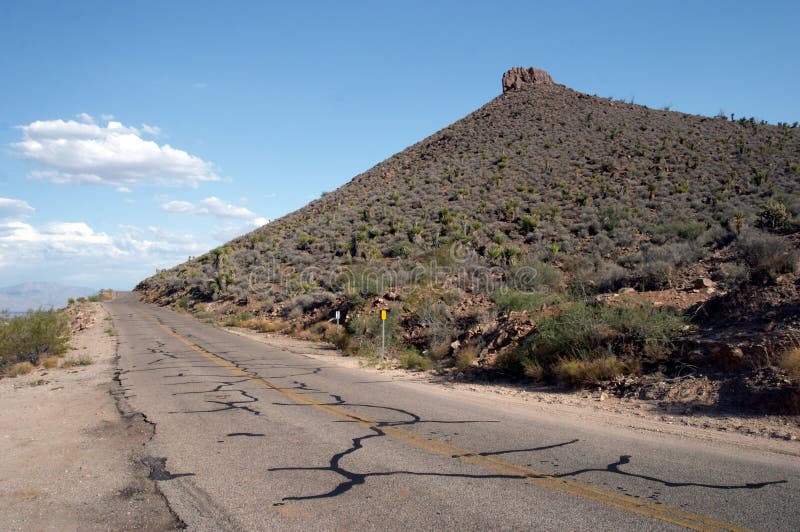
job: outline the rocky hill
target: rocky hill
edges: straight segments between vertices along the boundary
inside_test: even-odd
[[[703,117],[587,95],[557,84],[543,70],[515,68],[503,75],[501,95],[466,117],[397,154],[303,208],[194,259],[142,281],[136,288],[146,300],[268,330],[287,329],[297,334],[326,337],[353,351],[374,351],[379,322],[377,308],[389,307],[390,350],[410,365],[456,366],[460,372],[497,371],[539,380],[579,384],[659,372],[663,374],[709,371],[760,371],[776,365],[798,346],[798,215],[800,211],[800,128],[795,124],[772,124],[731,116]],[[338,309],[348,328],[335,337],[328,324]]]

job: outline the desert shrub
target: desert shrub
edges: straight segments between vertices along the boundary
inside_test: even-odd
[[[750,277],[750,271],[747,265],[737,262],[735,263],[727,263],[721,264],[718,272],[715,278],[720,282],[730,286],[737,286],[746,282]]]
[[[60,358],[57,356],[50,356],[41,360],[41,365],[46,369],[51,369],[57,367],[59,363]]]
[[[669,288],[673,285],[673,279],[675,272],[673,265],[669,262],[661,260],[649,262],[642,265],[640,271],[640,283],[643,290],[659,290]]]
[[[214,314],[210,312],[204,311],[198,311],[192,314],[194,318],[207,323],[214,323],[216,318]]]
[[[544,316],[538,322],[537,335],[535,339],[532,353],[539,362],[544,364],[551,363],[560,358],[571,358],[582,359],[587,358],[595,352],[606,348],[610,337],[614,334],[603,318],[608,309],[602,308],[596,308],[581,302],[577,302],[565,307],[560,314]]]
[[[772,231],[778,231],[784,228],[791,220],[791,216],[787,211],[787,207],[781,202],[774,199],[770,199],[761,206],[758,215],[758,222],[760,227]]]
[[[10,377],[15,377],[28,374],[34,370],[34,366],[30,362],[24,361],[23,362],[19,362],[12,365],[5,371],[5,376]]]
[[[614,263],[608,262],[604,262],[598,265],[596,273],[596,283],[598,291],[603,292],[615,291],[626,285],[630,273],[624,268]]]
[[[40,357],[60,354],[66,351],[69,331],[67,318],[62,312],[51,310],[43,310],[28,311],[25,315],[13,317],[5,315],[0,318],[0,365],[25,361],[38,364]]]
[[[537,293],[520,291],[516,290],[504,289],[492,293],[491,299],[500,310],[506,313],[513,311],[522,311],[540,308],[544,302],[545,297]]]
[[[230,327],[240,327],[243,323],[253,319],[253,314],[248,311],[242,311],[238,313],[227,317],[224,322],[224,325]]]
[[[742,258],[749,268],[751,281],[758,283],[774,282],[779,275],[795,271],[800,257],[798,250],[794,248],[783,238],[754,230],[743,231],[737,240],[737,248]]]
[[[554,290],[560,286],[563,276],[562,272],[557,268],[541,262],[533,262],[531,263],[523,263],[511,266],[507,273],[507,282],[508,286],[516,290],[525,291],[548,290]]]
[[[284,331],[291,326],[288,322],[281,320],[271,320],[263,318],[254,318],[242,323],[239,325],[262,333],[271,333]]]
[[[563,384],[575,386],[585,386],[595,384],[599,382],[612,380],[626,373],[627,368],[625,364],[617,358],[613,356],[606,356],[592,360],[561,359],[553,368],[553,373],[557,380]]]
[[[538,382],[544,380],[546,374],[544,369],[541,364],[537,360],[533,359],[527,359],[522,362],[523,372],[525,376],[533,380]]]
[[[707,225],[701,222],[678,220],[674,220],[651,228],[652,241],[657,244],[662,244],[671,241],[693,241],[703,234],[707,230]]]
[[[674,338],[679,335],[686,323],[685,317],[670,309],[648,305],[615,308],[603,306],[594,306],[578,302],[563,308],[562,313],[543,317],[538,320],[538,333],[534,340],[530,358],[534,359],[547,366],[561,359],[571,359],[588,360],[612,354],[639,358],[644,357],[652,359],[664,356],[671,350]]]
[[[328,304],[333,300],[335,296],[328,292],[317,292],[311,293],[301,294],[286,302],[283,309],[283,314],[293,317],[299,317],[304,314],[308,314],[312,312],[316,309],[324,306]]]
[[[517,377],[524,374],[524,365],[527,359],[527,354],[525,350],[521,349],[513,349],[501,352],[495,359],[495,370],[502,374]]]
[[[612,326],[618,331],[626,336],[626,340],[643,348],[643,354],[649,358],[660,358],[666,356],[672,348],[673,339],[680,334],[687,323],[686,317],[667,307],[657,307],[651,304],[647,304],[615,309],[609,313],[612,319]]]
[[[94,362],[90,357],[86,356],[82,356],[74,358],[69,358],[64,360],[61,365],[62,368],[68,368],[78,366],[86,366],[90,365]]]
[[[448,354],[453,332],[449,324],[450,322],[448,305],[436,298],[431,294],[425,294],[417,303],[411,314],[410,318],[414,325],[420,327],[424,332],[422,339],[427,347],[431,349],[437,348],[445,350],[444,354],[440,356],[436,354],[437,359]]]
[[[421,371],[426,371],[432,369],[434,363],[426,357],[425,357],[414,350],[408,350],[401,354],[398,359],[400,367],[407,369]]]
[[[462,372],[470,368],[479,355],[479,348],[474,345],[467,345],[459,351],[455,365],[458,370]]]

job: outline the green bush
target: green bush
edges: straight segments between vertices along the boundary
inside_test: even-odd
[[[506,313],[513,311],[522,311],[536,309],[540,308],[544,302],[544,298],[541,294],[508,289],[494,292],[491,296],[491,299],[500,310]]]
[[[247,311],[242,311],[238,313],[227,317],[224,322],[224,325],[230,327],[238,327],[244,323],[254,318],[254,316],[251,312]]]
[[[12,364],[25,361],[38,365],[40,357],[60,354],[66,352],[69,332],[67,317],[58,310],[31,310],[22,316],[10,317],[7,312],[0,317],[0,365]]]
[[[432,361],[413,350],[410,350],[400,355],[399,362],[400,367],[411,370],[426,371],[432,369],[433,365]]]
[[[543,316],[538,323],[538,332],[531,353],[532,357],[544,365],[553,365],[557,360],[564,359],[588,360],[610,355],[622,354],[640,358],[656,359],[665,356],[672,347],[672,342],[686,324],[685,317],[668,308],[645,305],[617,308],[590,305],[583,303],[574,303],[564,308],[560,315]]]
[[[699,222],[679,220],[675,220],[653,227],[652,230],[652,241],[657,244],[662,244],[669,241],[691,241],[695,240],[707,230],[707,224]]]
[[[606,381],[614,379],[626,373],[626,368],[625,364],[615,357],[610,356],[591,360],[584,360],[562,359],[554,366],[554,374],[560,383],[576,386],[585,386],[595,384],[602,381]]]
[[[758,231],[752,230],[742,232],[737,241],[737,248],[744,261],[750,269],[750,277],[753,282],[761,283],[766,282],[774,282],[780,274],[792,272],[797,268],[800,253],[783,238]]]

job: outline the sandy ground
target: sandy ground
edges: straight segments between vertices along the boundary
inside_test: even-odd
[[[91,357],[92,365],[47,370],[39,369],[23,377],[0,379],[0,530],[88,530],[175,529],[177,524],[163,498],[148,477],[149,469],[140,462],[143,446],[152,437],[152,428],[141,416],[125,412],[125,405],[116,403],[119,387],[114,379],[116,344],[111,321],[105,319],[108,315],[99,303],[87,303],[82,310],[84,328],[73,335],[70,341],[71,349],[64,358]]]
[[[227,328],[232,333],[247,336],[274,346],[346,367],[359,367],[392,379],[410,381],[439,386],[456,394],[481,394],[529,404],[534,407],[610,425],[645,431],[661,432],[707,440],[721,441],[747,447],[800,456],[800,416],[751,415],[721,411],[717,412],[694,412],[680,406],[639,399],[622,399],[598,390],[587,390],[567,392],[544,387],[460,381],[448,376],[437,375],[432,372],[417,372],[371,364],[363,358],[344,356],[330,344],[304,341],[280,335],[267,335],[240,328]]]

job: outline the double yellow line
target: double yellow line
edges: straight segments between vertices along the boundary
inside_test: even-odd
[[[399,427],[380,425],[378,421],[361,415],[339,406],[322,403],[311,397],[274,384],[267,380],[247,372],[225,359],[205,349],[166,326],[150,313],[144,313],[165,331],[210,361],[226,369],[234,375],[247,379],[264,387],[277,392],[297,403],[311,406],[339,418],[354,422],[368,428],[380,431],[389,436],[446,457],[458,459],[505,475],[518,477],[532,483],[648,517],[694,530],[705,531],[742,531],[747,529],[660,504],[601,489],[575,481],[556,477],[525,467],[491,457],[483,456],[475,452],[422,436],[416,433]]]

